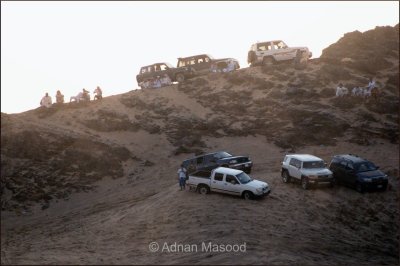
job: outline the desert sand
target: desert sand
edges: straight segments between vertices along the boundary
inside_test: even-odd
[[[383,67],[376,74],[377,82],[384,91],[380,103],[351,98],[338,99],[333,96],[339,79],[349,84],[364,84],[366,73],[363,69],[321,59],[312,60],[307,68],[297,69],[289,64],[278,65],[273,70],[260,67],[244,68],[232,73],[214,73],[157,90],[134,90],[90,103],[73,103],[11,115],[2,114],[1,123],[2,208],[1,217],[1,264],[218,264],[319,265],[399,265],[399,178],[398,111],[398,61]],[[390,189],[383,192],[359,193],[350,188],[339,186],[332,188],[323,186],[303,191],[298,183],[282,183],[280,175],[281,160],[287,153],[309,153],[320,157],[329,163],[334,154],[352,153],[373,161],[389,176]],[[272,191],[270,195],[259,200],[246,201],[238,197],[214,193],[203,195],[187,190],[179,191],[176,172],[182,161],[196,154],[223,150],[239,155],[249,155],[254,164],[251,176],[268,183]],[[201,244],[210,242],[225,245],[246,244],[246,252],[204,252],[200,250]],[[197,252],[169,252],[161,249],[165,243],[199,246]],[[161,248],[154,253],[148,248],[153,241]],[[391,56],[398,59],[398,51]]]

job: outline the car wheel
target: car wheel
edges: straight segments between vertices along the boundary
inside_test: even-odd
[[[270,66],[274,64],[275,62],[273,58],[271,57],[264,57],[263,60],[263,65],[266,66]]]
[[[304,190],[307,190],[309,187],[309,182],[307,177],[302,177],[301,181],[301,185]]]
[[[182,73],[178,73],[175,78],[176,80],[176,81],[180,83],[184,81],[185,79],[184,75]]]
[[[363,193],[364,191],[364,189],[361,183],[357,182],[355,187],[356,189],[359,193]]]
[[[282,179],[284,183],[289,183],[290,181],[290,176],[287,171],[284,171],[282,174]]]
[[[249,191],[245,191],[243,194],[243,198],[246,200],[254,199],[253,198],[253,193]]]
[[[209,193],[210,190],[208,186],[203,185],[199,187],[198,190],[199,194],[200,194],[204,195]]]

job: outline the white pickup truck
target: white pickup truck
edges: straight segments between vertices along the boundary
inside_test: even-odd
[[[207,194],[211,191],[241,196],[245,199],[251,199],[255,197],[268,195],[270,193],[270,189],[267,183],[253,179],[247,175],[247,174],[240,170],[222,167],[219,167],[211,171],[211,176],[209,171],[198,171],[190,174],[187,183],[188,187],[196,189],[201,194]]]

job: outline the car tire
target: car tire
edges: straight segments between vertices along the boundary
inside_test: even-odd
[[[263,66],[270,66],[274,64],[275,62],[275,61],[272,57],[268,56],[269,57],[264,57],[262,62]]]
[[[282,181],[285,183],[289,183],[291,178],[290,177],[289,173],[287,172],[289,171],[283,171],[282,174]]]
[[[301,185],[304,190],[310,189],[309,188],[309,182],[307,177],[302,177],[301,180]]]
[[[359,193],[363,193],[364,191],[364,189],[361,183],[357,182],[355,185],[356,192],[357,190]]]
[[[184,75],[182,73],[178,73],[177,75],[176,73],[175,80],[179,83],[180,83],[184,81],[185,79]]]
[[[210,191],[209,187],[205,185],[202,185],[198,187],[198,190],[199,194],[205,195],[209,193]]]
[[[248,191],[244,191],[246,192],[243,192],[243,197],[245,200],[249,200],[253,199],[253,195],[254,196],[252,192]]]

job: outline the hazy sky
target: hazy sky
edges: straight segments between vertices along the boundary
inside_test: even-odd
[[[372,29],[376,26],[396,25],[399,21],[399,1],[375,2],[364,1],[351,2],[167,2],[13,2],[1,1],[1,112],[16,113],[36,108],[45,92],[49,92],[54,102],[56,90],[60,89],[68,102],[70,96],[75,95],[84,88],[93,91],[98,84],[102,88],[104,96],[119,94],[138,88],[136,77],[141,66],[159,62],[168,62],[175,66],[178,58],[203,53],[212,54],[215,58],[232,57],[238,59],[242,67],[247,67],[247,53],[251,44],[257,41],[265,41],[275,39],[282,39],[290,46],[308,46],[314,57],[319,57],[323,49],[335,42],[346,33],[357,30],[364,31]]]

